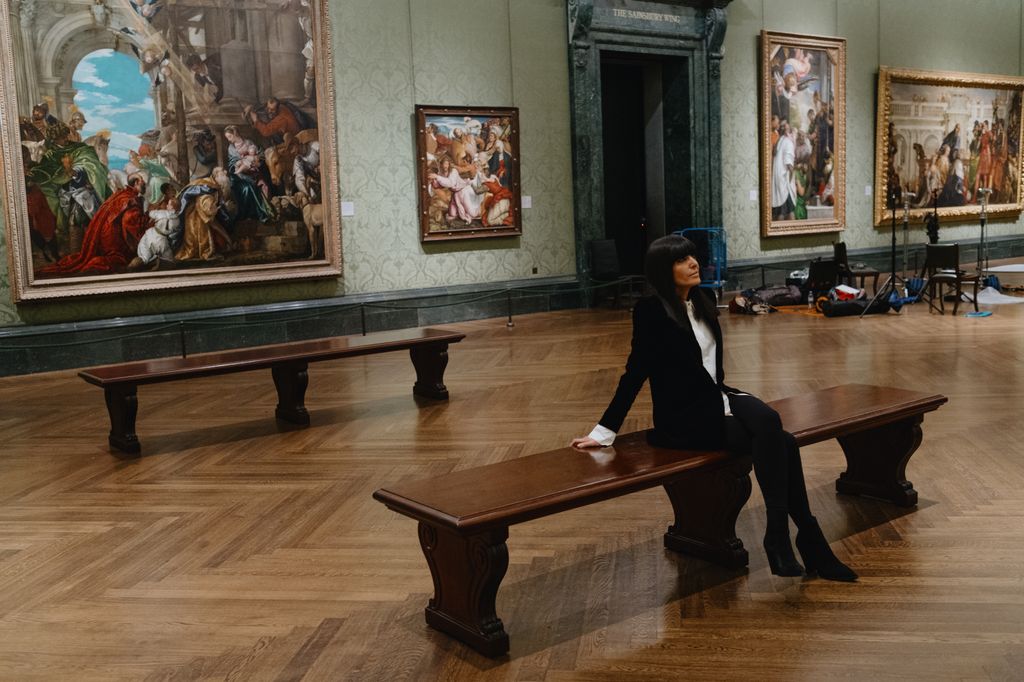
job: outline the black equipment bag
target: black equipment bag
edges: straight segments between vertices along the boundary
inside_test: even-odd
[[[754,289],[745,290],[741,294],[743,297],[772,306],[776,306],[799,305],[806,300],[799,287],[794,285],[773,286],[765,286]]]

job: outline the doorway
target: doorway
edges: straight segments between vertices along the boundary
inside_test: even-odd
[[[600,64],[604,218],[605,238],[616,242],[621,272],[625,274],[642,274],[644,255],[649,242],[678,228],[693,226],[691,174],[691,130],[687,58],[603,51]]]

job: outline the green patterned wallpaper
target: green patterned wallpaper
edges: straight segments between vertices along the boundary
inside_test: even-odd
[[[760,238],[758,202],[749,199],[749,193],[758,189],[757,124],[758,34],[762,29],[810,34],[842,36],[847,39],[847,229],[838,236],[852,249],[888,246],[890,230],[872,227],[872,197],[865,194],[865,186],[873,186],[876,76],[879,64],[911,68],[1020,75],[1023,36],[1021,0],[974,0],[968,5],[952,0],[735,0],[729,5],[722,76],[724,224],[729,234],[729,259],[751,259],[819,252],[837,238],[834,234],[772,238]],[[942,223],[942,240],[978,239],[977,222],[959,225]],[[990,236],[1018,235],[1024,232],[1024,220],[995,222],[991,225]],[[924,243],[923,226],[917,225],[910,239]]]
[[[574,273],[565,0],[475,0],[468,12],[464,0],[333,0],[329,3],[334,26],[341,196],[356,203],[356,215],[343,221],[345,283],[326,281],[150,294],[18,306],[11,304],[5,239],[0,238],[0,326],[111,317],[331,296],[522,278],[566,274]],[[734,0],[729,7],[722,76],[724,225],[730,232],[730,259],[796,255],[821,250],[835,239],[830,235],[761,239],[758,206],[748,195],[758,188],[756,115],[757,107],[757,35],[761,29],[843,36],[848,40],[847,199],[848,228],[841,236],[853,249],[886,246],[889,233],[871,226],[872,199],[864,190],[873,183],[875,75],[879,64],[917,68],[1021,74],[1024,0],[973,0],[968,11],[956,0]],[[524,211],[524,235],[520,238],[422,245],[418,242],[412,110],[416,103],[517,106],[521,108],[523,194],[532,196],[534,208]],[[976,239],[976,224],[943,225],[943,239]],[[994,223],[991,236],[1021,234],[1024,221]],[[949,25],[955,15],[955,39]]]
[[[334,31],[341,198],[355,203],[356,216],[342,219],[344,285],[334,280],[143,294],[13,306],[7,276],[6,240],[0,237],[0,326],[102,318],[263,303],[297,299],[530,278],[571,274],[575,272],[571,188],[570,125],[564,0],[474,0],[471,11],[462,0],[331,0],[329,4]],[[414,159],[413,106],[418,103],[520,107],[523,194],[532,197],[533,208],[523,211],[523,237],[420,245]]]

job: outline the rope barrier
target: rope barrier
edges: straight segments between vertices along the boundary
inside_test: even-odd
[[[283,318],[269,318],[265,320],[259,320],[236,322],[235,323],[212,320],[195,320],[184,322],[187,325],[193,325],[199,327],[205,326],[226,329],[240,327],[247,327],[256,325],[273,323],[277,324],[284,323],[297,322],[326,317],[350,310],[361,304],[349,304],[347,305],[334,307],[312,314]]]
[[[113,337],[105,337],[98,339],[89,339],[77,341],[58,343],[49,343],[35,344],[24,346],[0,346],[0,351],[11,350],[30,350],[50,348],[64,348],[81,346],[96,343],[103,343],[123,340],[160,332],[170,329],[179,327],[179,323],[172,323],[153,328],[149,328],[135,332]]]
[[[456,301],[434,304],[412,305],[408,305],[381,303],[368,303],[362,304],[367,306],[385,309],[404,310],[431,309],[476,302],[490,298],[494,298],[503,294],[507,290],[496,290],[491,292],[477,297]]]
[[[362,334],[366,334],[366,307],[390,310],[408,310],[431,309],[463,305],[504,296],[506,300],[507,326],[513,327],[513,293],[520,299],[524,295],[563,294],[590,292],[635,281],[636,276],[626,276],[619,279],[592,285],[582,285],[555,289],[531,287],[507,287],[493,290],[472,297],[432,304],[408,305],[379,302],[370,302],[329,307],[311,314],[234,322],[227,322],[215,320],[181,320],[115,336],[105,336],[101,338],[57,343],[40,343],[25,345],[8,345],[0,342],[0,352],[58,348],[68,348],[100,343],[110,343],[162,332],[172,329],[177,329],[182,357],[186,356],[186,331],[199,329],[212,330],[251,327],[267,324],[284,324],[325,318],[360,308]]]

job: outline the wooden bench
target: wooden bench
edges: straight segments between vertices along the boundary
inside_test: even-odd
[[[422,480],[401,483],[377,490],[373,497],[395,511],[419,521],[419,539],[434,581],[434,595],[426,608],[426,622],[490,657],[501,655],[508,651],[508,637],[495,611],[496,593],[508,566],[508,526],[660,485],[665,487],[676,517],[663,538],[666,548],[731,567],[746,567],[749,556],[735,533],[735,522],[751,491],[750,457],[733,457],[724,452],[690,452],[651,447],[642,432],[620,436],[613,447],[583,452],[569,447]],[[922,441],[922,416],[948,401],[944,396],[868,385],[844,385],[773,402],[785,426],[803,446],[837,437],[849,465],[836,482],[837,492],[877,497],[905,507],[917,504],[917,493],[905,476],[906,463]]]
[[[187,357],[163,358],[98,367],[78,372],[84,380],[104,389],[111,425],[109,442],[112,447],[131,454],[139,453],[141,448],[135,429],[137,409],[137,386],[197,377],[270,368],[278,395],[276,417],[284,421],[305,426],[311,421],[303,400],[308,382],[307,365],[312,362],[409,349],[417,377],[412,391],[417,395],[442,400],[449,398],[442,377],[448,361],[447,345],[463,340],[464,334],[430,328],[398,330],[361,335],[326,338],[199,354]]]

